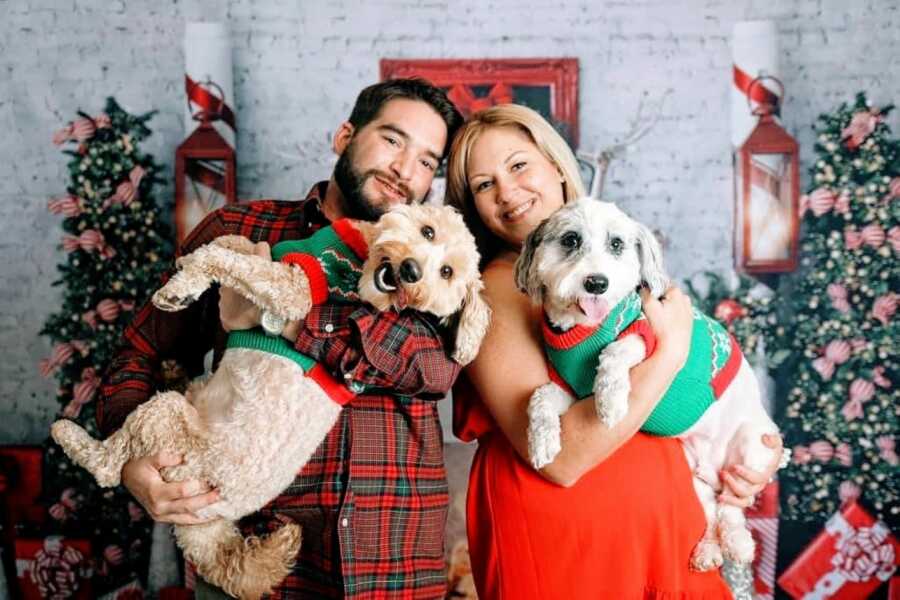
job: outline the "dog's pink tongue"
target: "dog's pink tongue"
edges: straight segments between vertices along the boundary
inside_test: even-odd
[[[601,323],[610,312],[609,305],[605,299],[595,296],[579,298],[578,303],[579,308],[584,312],[588,319],[594,323]]]
[[[398,311],[406,308],[408,304],[408,299],[406,291],[401,284],[395,293],[394,300],[395,298],[394,304]]]

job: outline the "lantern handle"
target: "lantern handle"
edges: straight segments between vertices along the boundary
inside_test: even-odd
[[[205,92],[209,103],[208,106],[203,106],[195,113],[191,113],[193,119],[202,123],[210,123],[222,118],[223,110],[225,103],[225,97],[223,89],[209,78],[204,81],[193,82],[189,91],[187,100],[189,111],[192,111],[191,99],[194,95],[193,92],[194,88],[199,87]],[[218,97],[213,93],[213,89],[218,91]]]
[[[784,96],[785,89],[783,84],[779,79],[774,76],[762,73],[750,82],[747,89],[747,103],[751,113],[757,116],[771,115],[780,116],[781,102]],[[765,101],[761,102],[754,108],[752,104],[753,94],[753,90],[756,85],[762,86],[764,91],[763,96],[767,99],[770,97],[775,97],[774,104]],[[766,80],[770,80],[775,82],[780,90],[780,94],[775,94],[764,87],[761,83]]]

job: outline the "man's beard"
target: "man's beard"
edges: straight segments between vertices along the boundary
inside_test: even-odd
[[[378,206],[364,195],[363,188],[366,182],[377,175],[390,183],[404,194],[409,202],[411,193],[407,187],[380,171],[374,169],[361,173],[354,168],[354,155],[355,147],[353,140],[340,156],[334,169],[334,179],[343,197],[343,211],[344,217],[369,221],[375,221],[386,211],[389,203],[386,199]]]

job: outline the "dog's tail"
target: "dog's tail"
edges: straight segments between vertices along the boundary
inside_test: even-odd
[[[51,437],[60,445],[67,456],[80,466],[84,468],[93,476],[101,487],[114,487],[120,483],[120,476],[123,465],[131,457],[122,445],[124,441],[122,436],[115,434],[105,441],[100,441],[92,438],[88,432],[74,421],[68,420],[59,420],[51,425]]]
[[[225,519],[220,519],[201,525],[175,525],[176,538],[187,558],[195,565],[198,574],[208,582],[219,587],[232,596],[242,599],[256,599],[269,592],[289,574],[300,548],[301,534],[299,524],[289,523],[265,537],[249,537],[245,539],[232,521]]]

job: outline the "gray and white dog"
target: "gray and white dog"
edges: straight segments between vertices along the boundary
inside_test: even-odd
[[[536,389],[529,403],[529,456],[536,469],[552,462],[560,450],[560,417],[578,398],[591,397],[601,421],[612,429],[629,411],[630,369],[652,352],[655,342],[650,328],[641,312],[637,288],[644,283],[657,298],[665,291],[668,279],[663,266],[661,249],[652,232],[610,203],[587,198],[563,206],[529,235],[516,265],[516,285],[544,308],[545,348],[555,381]],[[707,530],[692,557],[692,567],[704,571],[721,565],[724,555],[738,562],[752,562],[755,547],[741,509],[717,502],[716,497],[722,486],[718,474],[722,469],[738,463],[760,472],[773,461],[773,450],[762,444],[762,435],[779,431],[762,406],[758,385],[749,364],[725,328],[695,309],[691,352],[686,364],[642,428],[646,432],[680,438],[694,475],[694,486],[707,517]]]

